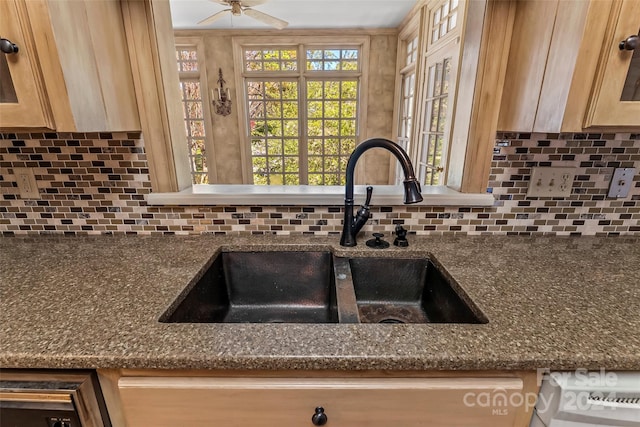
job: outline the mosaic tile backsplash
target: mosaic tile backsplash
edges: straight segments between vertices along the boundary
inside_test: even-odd
[[[143,141],[139,133],[8,133],[0,135],[0,231],[4,235],[51,233],[80,234],[192,234],[209,233],[232,234],[340,234],[343,207],[245,206],[147,206],[144,197],[152,191]],[[397,223],[417,234],[479,234],[640,235],[640,174],[635,176],[630,195],[623,200],[607,199],[607,193],[614,167],[636,167],[640,172],[640,134],[619,133],[547,134],[497,133],[488,191],[495,196],[495,206],[483,208],[460,207],[380,206],[372,208],[373,218],[365,228],[365,232],[380,231],[390,234]],[[567,198],[526,198],[532,166],[560,166],[577,168],[571,196]],[[33,168],[40,193],[39,199],[24,199],[20,197],[13,168]]]

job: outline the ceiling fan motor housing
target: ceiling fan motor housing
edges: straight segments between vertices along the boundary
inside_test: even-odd
[[[241,4],[240,1],[232,1],[229,3],[231,7],[231,12],[234,16],[238,16],[242,14]]]

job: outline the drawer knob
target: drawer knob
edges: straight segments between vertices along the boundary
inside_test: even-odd
[[[315,409],[315,413],[312,417],[312,423],[317,426],[321,426],[326,424],[328,419],[326,414],[324,412],[324,408],[322,407],[316,407]]]
[[[640,45],[639,39],[640,41],[640,36],[638,35],[632,35],[630,36],[624,40],[619,43],[619,49],[622,50],[633,50],[639,46],[637,45]]]
[[[1,51],[6,54],[13,54],[18,52],[19,50],[18,46],[10,41],[10,40],[4,38],[0,38],[0,51]]]

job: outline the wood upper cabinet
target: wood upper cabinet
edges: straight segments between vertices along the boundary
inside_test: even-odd
[[[6,63],[0,59],[0,69],[3,92],[6,85],[9,95],[0,101],[0,129],[46,128],[61,131],[112,131],[141,130],[120,2],[103,0],[54,1],[40,0],[3,0],[0,4],[0,36],[9,39],[20,47],[18,53],[5,55]]]
[[[339,378],[163,377],[121,377],[118,382],[118,393],[121,399],[122,413],[128,427],[172,427],[176,426],[207,427],[215,425],[246,427],[290,427],[313,426],[312,418],[318,411],[327,416],[327,426],[340,427],[424,427],[457,427],[462,426],[485,427],[527,427],[531,414],[521,402],[527,388],[521,377],[466,377],[460,376],[451,378]]]
[[[618,47],[620,42],[640,30],[640,3],[636,0],[614,0],[610,1],[592,0],[525,0],[517,3],[515,22],[497,130],[532,132],[578,132],[588,128],[619,128],[640,126],[640,102],[637,97],[633,100],[623,100],[623,87],[631,78],[638,85],[639,54],[631,51],[621,51]]]
[[[640,37],[640,0],[625,0],[617,3],[612,11],[612,23],[605,39],[607,43],[603,46],[601,70],[596,77],[593,98],[587,118],[587,126],[591,125],[595,126],[611,124],[629,126],[640,126],[640,41],[635,39],[636,48],[634,50],[620,49],[620,43],[632,36]]]
[[[0,127],[22,127],[49,128],[53,127],[53,120],[49,114],[36,60],[32,38],[23,3],[19,4],[13,1],[0,1],[0,36],[16,45],[18,51],[14,53],[0,53]]]

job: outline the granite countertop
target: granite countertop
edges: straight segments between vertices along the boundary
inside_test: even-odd
[[[26,238],[14,237],[0,238],[0,366],[7,368],[112,368],[341,370],[556,369],[599,369],[640,370],[640,237],[556,237],[470,236],[452,237],[410,236],[411,246],[374,252],[390,255],[394,252],[426,251],[435,255],[489,319],[489,324],[468,325],[438,324],[415,325],[401,324],[162,324],[157,319],[217,251],[286,245],[333,250],[340,255],[374,251],[361,244],[355,248],[340,248],[337,237],[124,236],[56,237],[45,236]]]

